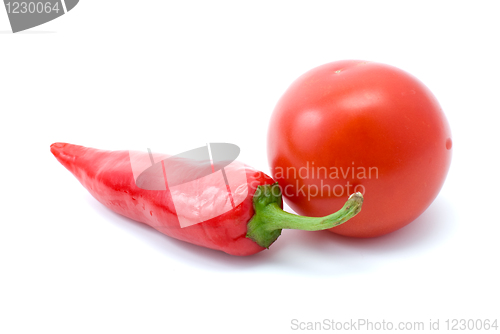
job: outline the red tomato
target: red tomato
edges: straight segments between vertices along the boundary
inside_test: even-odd
[[[279,101],[272,115],[268,136],[268,157],[273,178],[279,182],[284,196],[291,208],[301,215],[323,216],[339,210],[349,195],[356,191],[363,193],[365,200],[361,213],[345,224],[335,227],[330,231],[343,235],[357,237],[375,237],[395,231],[416,219],[433,201],[442,187],[450,165],[452,141],[449,126],[438,102],[429,89],[413,76],[397,68],[388,65],[365,61],[347,60],[329,63],[313,69],[298,78],[288,89]]]

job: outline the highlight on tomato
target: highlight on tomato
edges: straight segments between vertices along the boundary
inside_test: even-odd
[[[292,209],[301,215],[322,216],[341,206],[352,193],[361,192],[365,198],[362,212],[345,224],[330,230],[341,235],[356,237],[376,237],[392,232],[412,222],[427,209],[436,197],[443,185],[451,162],[452,150],[451,131],[444,113],[436,98],[426,86],[411,74],[392,66],[380,63],[356,60],[344,60],[326,64],[313,69],[299,77],[286,91],[278,102],[271,118],[268,133],[268,158],[272,176],[279,184],[285,199]]]

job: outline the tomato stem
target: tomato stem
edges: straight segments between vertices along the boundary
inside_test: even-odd
[[[344,223],[360,212],[363,201],[363,196],[359,192],[352,194],[342,208],[338,211],[330,215],[323,217],[309,217],[296,215],[286,212],[281,209],[282,197],[279,185],[276,183],[272,185],[264,185],[258,186],[253,198],[253,202],[255,213],[247,226],[247,237],[251,239],[261,246],[267,248],[280,236],[282,229],[293,229],[309,231],[315,231],[329,229]]]

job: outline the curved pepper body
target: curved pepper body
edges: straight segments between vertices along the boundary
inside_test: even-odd
[[[229,254],[240,256],[252,255],[264,249],[246,236],[248,223],[254,215],[253,195],[259,185],[274,184],[273,179],[265,174],[245,165],[246,183],[248,192],[244,200],[230,210],[215,217],[193,225],[182,227],[174,202],[179,209],[179,203],[198,201],[199,198],[187,197],[183,192],[171,191],[166,183],[165,190],[146,190],[138,187],[132,169],[129,151],[106,151],[64,143],[51,144],[51,151],[60,163],[67,168],[96,199],[114,212],[148,225],[171,237],[204,247],[223,251]],[[212,184],[209,177],[205,183],[201,177],[198,182],[200,197],[203,198],[204,212],[220,209],[220,205],[228,204],[220,200],[228,192],[227,188]],[[174,163],[174,173],[177,183],[190,179],[204,167],[177,159]],[[148,153],[134,153],[145,158],[149,159]]]

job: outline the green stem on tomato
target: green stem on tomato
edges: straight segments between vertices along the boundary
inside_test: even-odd
[[[268,248],[281,234],[282,229],[295,229],[309,231],[315,231],[329,229],[339,225],[347,221],[360,212],[363,201],[363,196],[359,192],[352,194],[342,208],[338,211],[330,215],[322,217],[309,217],[296,215],[284,211],[280,208],[282,197],[279,185],[276,183],[272,185],[264,185],[258,186],[253,198],[253,202],[255,213],[247,226],[247,234],[246,236],[262,247]]]

